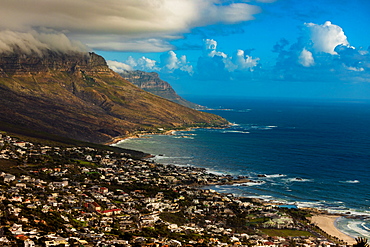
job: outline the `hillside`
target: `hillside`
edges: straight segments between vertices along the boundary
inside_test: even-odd
[[[152,93],[161,97],[182,105],[192,108],[196,109],[200,109],[205,108],[199,105],[186,100],[177,94],[169,83],[161,79],[157,73],[153,72],[147,72],[136,70],[134,71],[126,71],[119,73],[123,78],[129,81],[145,91]]]
[[[128,135],[138,131],[156,131],[160,128],[168,129],[195,126],[221,126],[227,124],[226,120],[218,116],[194,110],[175,103],[144,91],[126,80],[108,68],[105,60],[100,56],[93,53],[70,53],[62,54],[47,50],[43,55],[14,53],[0,55],[0,113],[0,121],[10,124],[79,140],[100,143],[108,142],[115,137]]]

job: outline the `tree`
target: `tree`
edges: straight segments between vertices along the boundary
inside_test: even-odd
[[[355,239],[357,243],[352,246],[354,247],[369,247],[368,241],[367,239],[362,237],[359,237]]]

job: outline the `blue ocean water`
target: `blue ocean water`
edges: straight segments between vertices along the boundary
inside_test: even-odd
[[[257,182],[230,186],[215,186],[211,188],[220,192],[230,192],[240,196],[254,197],[296,205],[300,207],[314,207],[353,216],[364,216],[359,218],[342,218],[336,222],[339,229],[354,237],[361,236],[370,237],[370,101],[333,101],[270,99],[204,99],[193,99],[193,102],[213,108],[209,112],[222,116],[234,124],[228,129],[195,129],[191,131],[179,131],[171,136],[156,135],[145,138],[126,140],[116,145],[143,151],[156,155],[155,161],[165,164],[190,165],[207,168],[211,172],[225,174],[247,176]]]

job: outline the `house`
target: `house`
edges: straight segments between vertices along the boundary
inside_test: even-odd
[[[15,180],[16,178],[14,175],[10,174],[6,174],[4,177],[4,182],[10,182]]]
[[[27,143],[22,141],[18,141],[14,143],[15,146],[22,147],[26,147],[26,145]]]
[[[46,247],[51,246],[61,246],[59,245],[69,246],[69,243],[68,243],[67,239],[59,237],[56,238],[56,239],[48,241],[45,241],[45,245]]]
[[[24,234],[23,233],[22,226],[23,225],[14,223],[12,227],[10,228],[10,232],[14,235]]]
[[[99,190],[99,192],[104,193],[108,193],[108,188],[104,187],[100,187]]]
[[[28,186],[24,183],[18,183],[14,186],[21,188],[25,188]]]
[[[108,209],[110,210],[106,210],[99,212],[103,215],[108,216],[120,214],[122,210],[120,209]]]
[[[27,247],[35,247],[36,246],[34,241],[30,239],[26,239],[24,242],[24,246]]]
[[[86,203],[85,206],[88,210],[97,212],[101,211],[101,207],[98,203],[94,202],[90,203]]]

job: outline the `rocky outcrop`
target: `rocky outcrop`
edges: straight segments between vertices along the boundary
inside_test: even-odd
[[[85,141],[100,143],[109,141],[113,138],[133,133],[137,131],[157,131],[159,127],[166,129],[195,126],[221,126],[228,122],[218,116],[188,108],[144,91],[126,80],[108,68],[104,59],[93,53],[78,53],[62,54],[49,51],[40,56],[36,54],[26,55],[17,53],[11,54],[0,54],[0,121],[11,124]]]
[[[0,68],[2,72],[11,75],[27,75],[35,73],[43,73],[54,70],[65,71],[69,72],[80,69],[84,70],[107,71],[109,70],[104,59],[104,58],[93,53],[70,53],[62,54],[55,52],[49,51],[42,55],[28,55],[17,52],[8,54],[0,54]]]
[[[146,72],[137,70],[135,71],[126,71],[119,73],[123,78],[131,82],[142,89],[146,91],[167,99],[174,102],[191,108],[198,109],[203,109],[204,107],[186,100],[179,96],[168,82],[164,81],[160,79],[158,74],[154,72]]]

